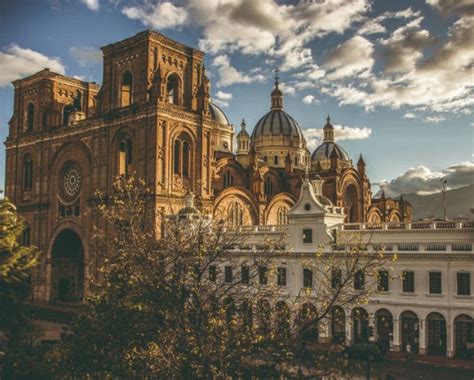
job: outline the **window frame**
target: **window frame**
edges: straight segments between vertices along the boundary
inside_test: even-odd
[[[440,271],[429,271],[428,274],[428,293],[431,295],[439,295],[443,293],[443,289],[442,284],[443,286],[442,277],[442,272]],[[439,284],[434,283],[431,281],[438,280],[431,277],[435,275],[439,275]],[[435,289],[435,285],[437,286],[439,285],[439,289],[436,287]],[[435,291],[435,290],[439,290],[440,291]]]
[[[311,228],[303,228],[303,236],[302,234],[303,240],[303,244],[311,244],[313,243],[312,232],[313,234],[313,229]]]
[[[411,270],[403,270],[402,273],[402,292],[410,294],[415,293],[416,288],[415,281],[415,271]],[[407,278],[407,274],[409,274],[413,277],[410,279]],[[412,286],[407,286],[410,285]]]
[[[313,288],[313,273],[312,269],[308,268],[303,268],[303,287],[307,289]]]
[[[285,267],[278,267],[277,270],[277,285],[280,286],[287,286],[287,268]]]
[[[463,271],[458,271],[460,272],[456,272],[456,294],[459,296],[470,296],[472,295],[471,288],[471,272]],[[461,292],[460,281],[462,276],[466,276],[467,280],[467,291],[465,292]]]

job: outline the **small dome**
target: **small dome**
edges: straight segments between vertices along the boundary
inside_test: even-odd
[[[349,157],[347,153],[344,149],[334,142],[330,141],[325,141],[314,151],[311,157],[312,161],[320,159],[330,159],[334,150],[336,157],[340,160],[349,161]]]
[[[258,121],[252,133],[252,139],[261,138],[259,137],[279,136],[296,137],[303,140],[303,135],[297,122],[288,114],[284,111],[279,109],[274,109],[269,112]]]
[[[212,119],[218,123],[224,125],[230,125],[230,123],[227,117],[221,108],[217,106],[217,105],[213,103],[209,103],[209,109],[211,116]]]

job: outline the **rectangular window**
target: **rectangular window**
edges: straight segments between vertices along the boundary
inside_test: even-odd
[[[389,290],[389,278],[388,271],[384,270],[382,270],[378,272],[378,291],[381,292],[388,292]]]
[[[211,265],[210,267],[209,265],[209,281],[212,282],[216,282],[217,272],[216,267],[215,265]]]
[[[342,271],[339,269],[334,269],[332,270],[331,279],[331,285],[332,289],[337,289],[341,286],[342,278]]]
[[[231,283],[233,282],[233,278],[232,267],[230,266],[225,266],[225,282],[227,283]]]
[[[312,229],[303,229],[303,243],[312,243]]]
[[[354,278],[354,289],[359,290],[363,290],[365,285],[365,279],[364,272],[361,270],[359,270],[355,273]]]
[[[442,292],[442,283],[441,272],[429,272],[429,293],[432,294],[441,294]]]
[[[470,282],[470,273],[464,272],[461,272],[457,273],[457,294],[460,295],[471,295]]]
[[[277,271],[277,282],[279,286],[286,286],[286,268],[282,267],[279,267]]]
[[[404,293],[414,293],[415,289],[415,283],[414,272],[412,271],[403,271],[403,276],[402,281],[403,281],[402,285],[402,289]]]
[[[266,285],[268,281],[268,271],[266,267],[262,266],[260,266],[259,269],[259,284],[262,285]]]
[[[303,287],[308,288],[312,288],[313,286],[313,273],[311,269],[305,268],[303,270]]]
[[[249,266],[241,266],[241,280],[242,284],[249,284],[250,280]]]

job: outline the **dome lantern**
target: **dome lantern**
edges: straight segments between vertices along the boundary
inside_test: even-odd
[[[334,142],[334,128],[330,122],[330,118],[328,114],[327,121],[327,122],[323,129],[324,129],[324,142]]]
[[[283,108],[283,94],[281,90],[279,88],[279,78],[278,74],[279,70],[277,67],[275,70],[275,78],[274,76],[275,81],[274,88],[271,94],[271,110],[282,110]]]

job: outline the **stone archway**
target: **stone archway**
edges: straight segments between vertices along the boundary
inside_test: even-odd
[[[474,344],[474,319],[467,315],[463,314],[457,316],[454,320],[454,336],[455,356],[462,357],[466,355],[467,347],[468,343]]]
[[[334,306],[331,311],[331,329],[332,341],[339,344],[344,343],[346,336],[345,337],[346,331],[346,317],[343,309],[339,306]]]
[[[418,317],[414,312],[410,311],[405,311],[401,314],[400,321],[401,326],[402,346],[402,350],[407,352],[407,346],[410,345],[411,352],[418,353],[419,345],[419,321]]]
[[[390,341],[392,337],[393,331],[393,321],[392,314],[386,309],[379,309],[375,314],[375,319],[377,335],[377,339],[380,344],[384,349],[388,350],[390,346]]]
[[[54,241],[51,253],[51,283],[50,300],[54,302],[81,302],[84,292],[84,248],[81,240],[77,233],[70,229],[65,229],[56,236]]]
[[[439,355],[446,355],[447,341],[446,320],[442,315],[436,312],[433,312],[428,315],[426,319],[427,331],[427,344],[428,354]]]
[[[362,308],[358,307],[353,310],[352,314],[353,324],[353,341],[356,343],[367,343],[369,340],[369,319],[367,311]]]

